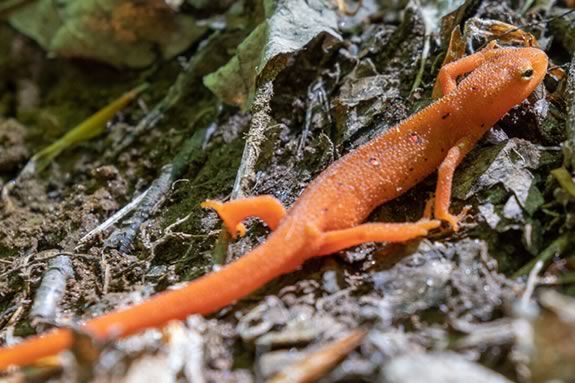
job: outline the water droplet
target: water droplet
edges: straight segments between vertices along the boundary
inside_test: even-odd
[[[369,159],[370,164],[373,166],[379,166],[380,164],[380,162],[377,158],[373,157]]]

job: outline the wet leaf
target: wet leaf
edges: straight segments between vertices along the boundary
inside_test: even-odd
[[[256,85],[261,79],[272,80],[288,65],[289,59],[301,50],[314,39],[325,38],[324,46],[334,44],[340,37],[337,31],[337,21],[335,11],[327,7],[325,3],[318,0],[307,1],[301,0],[264,0],[266,20],[257,26],[245,40],[239,45],[235,56],[224,66],[217,71],[205,77],[204,82],[207,87],[226,103],[246,108],[254,97]]]
[[[532,170],[539,166],[541,155],[540,150],[534,145],[528,141],[514,138],[494,146],[483,148],[471,154],[468,160],[459,171],[460,176],[456,178],[454,186],[454,196],[459,199],[466,200],[474,196],[480,200],[479,212],[490,227],[496,228],[500,222],[521,223],[525,221],[526,217],[533,214],[544,202],[542,195],[536,185]],[[503,192],[497,192],[497,188],[502,188]],[[504,225],[500,230],[507,230]]]

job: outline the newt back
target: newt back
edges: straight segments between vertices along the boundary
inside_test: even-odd
[[[331,165],[312,182],[289,212],[289,216],[313,222],[323,231],[342,229],[362,223],[376,207],[399,196],[436,171],[450,149],[463,138],[467,138],[474,144],[500,119],[514,106],[522,102],[541,81],[546,72],[547,60],[545,53],[536,48],[505,48],[486,51],[481,65],[459,83],[456,89],[359,148],[349,153]],[[522,76],[528,66],[533,69],[533,74],[527,82]]]

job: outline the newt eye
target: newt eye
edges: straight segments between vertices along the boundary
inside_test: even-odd
[[[534,72],[532,68],[530,68],[523,70],[521,73],[521,78],[524,80],[530,80],[533,75]]]

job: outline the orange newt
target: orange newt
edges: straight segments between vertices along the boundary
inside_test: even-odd
[[[311,183],[288,212],[278,200],[270,196],[261,196],[225,202],[206,201],[203,206],[214,208],[222,218],[227,228],[234,236],[243,229],[241,221],[250,216],[260,217],[273,230],[267,241],[236,261],[179,289],[163,292],[140,304],[86,321],[83,328],[96,337],[104,339],[127,336],[147,328],[162,326],[171,320],[182,319],[191,314],[206,314],[214,312],[247,295],[278,276],[293,270],[312,257],[330,254],[362,243],[375,241],[401,242],[425,235],[445,221],[456,231],[458,227],[458,218],[449,212],[453,174],[456,168],[485,132],[510,110],[528,97],[545,76],[548,62],[546,54],[537,48],[507,48],[483,50],[444,66],[438,75],[443,97],[366,144],[344,156],[330,166]],[[425,219],[412,223],[362,223],[376,207],[399,196],[438,169],[438,177],[434,205],[435,220]],[[0,350],[0,367],[28,364],[39,358],[55,354],[71,346],[73,334],[69,329],[58,329]],[[467,77],[457,84],[457,77],[467,73]]]

